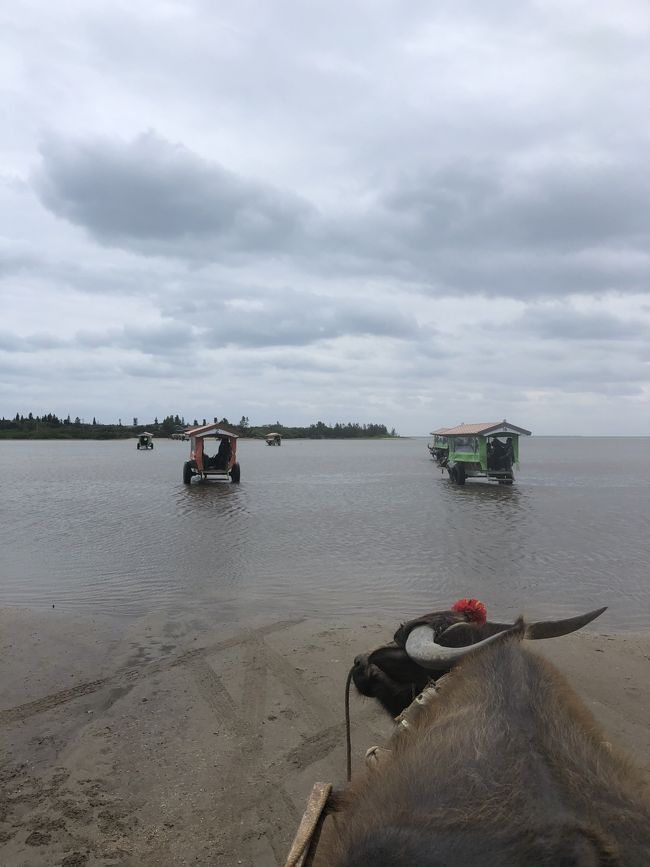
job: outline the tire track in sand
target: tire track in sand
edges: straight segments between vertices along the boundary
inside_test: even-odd
[[[204,657],[193,659],[188,665],[200,694],[219,722],[235,739],[238,759],[227,767],[220,779],[223,794],[220,798],[220,825],[227,830],[232,843],[238,839],[237,846],[249,848],[252,844],[243,823],[243,816],[256,812],[258,832],[266,838],[278,865],[282,863],[286,848],[286,830],[296,826],[300,814],[283,785],[280,773],[263,762],[262,736],[262,720],[265,710],[264,697],[267,672],[264,663],[266,647],[256,635],[244,650],[245,665],[243,698],[246,705],[243,714],[238,711],[234,700],[226,688],[221,678]],[[232,791],[237,791],[237,799],[231,796]],[[252,699],[250,704],[246,701],[249,695]]]
[[[23,721],[37,714],[46,712],[76,699],[93,693],[107,686],[115,687],[132,684],[136,680],[148,677],[189,663],[194,659],[203,657],[244,643],[253,638],[289,628],[300,623],[303,619],[297,619],[278,622],[249,631],[202,648],[188,651],[176,657],[147,664],[137,668],[125,669],[95,680],[82,683],[75,686],[11,708],[0,710],[0,727]]]
[[[334,708],[324,700],[321,694],[288,659],[269,646],[260,634],[250,636],[244,647],[241,661],[243,685],[241,703],[239,707],[220,676],[205,657],[192,659],[188,664],[200,694],[223,727],[234,738],[238,759],[229,766],[221,778],[223,794],[220,799],[219,814],[230,839],[245,849],[251,845],[249,832],[242,831],[243,817],[248,816],[255,824],[257,837],[264,836],[278,864],[283,864],[289,839],[300,818],[302,805],[298,808],[283,784],[288,767],[303,770],[344,745],[345,725]],[[270,676],[280,682],[292,707],[297,708],[300,715],[312,731],[301,743],[269,762],[263,750],[267,692]],[[236,804],[228,794],[237,790]]]

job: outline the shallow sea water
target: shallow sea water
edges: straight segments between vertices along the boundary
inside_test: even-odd
[[[532,438],[521,442],[522,464],[513,488],[477,482],[458,488],[430,460],[424,439],[364,441],[285,441],[281,448],[270,448],[260,441],[239,441],[242,484],[182,484],[181,472],[189,444],[157,439],[153,452],[137,451],[135,441],[0,442],[0,604],[63,608],[75,612],[130,617],[156,612],[201,612],[216,619],[301,616],[403,619],[449,604],[462,595],[484,599],[494,619],[521,613],[537,617],[573,614],[605,604],[611,608],[598,624],[605,631],[648,629],[650,605],[650,438]]]

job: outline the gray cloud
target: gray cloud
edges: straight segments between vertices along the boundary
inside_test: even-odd
[[[6,331],[0,333],[0,350],[9,353],[62,349],[88,351],[110,348],[133,352],[161,359],[184,353],[189,356],[201,349],[211,350],[229,347],[248,349],[279,347],[305,347],[338,339],[367,337],[422,342],[431,353],[437,340],[434,328],[419,326],[415,318],[382,302],[369,305],[349,300],[336,301],[326,296],[286,291],[275,297],[266,293],[260,298],[250,292],[250,299],[242,304],[241,299],[225,300],[205,292],[192,300],[185,309],[180,305],[173,318],[161,322],[104,329],[82,329],[66,338],[48,334],[33,334],[22,337]],[[298,366],[305,367],[302,358]],[[444,351],[438,346],[437,355]]]
[[[86,331],[78,332],[68,345],[89,349],[105,347],[111,347],[139,352],[145,355],[160,356],[169,356],[186,350],[193,342],[193,329],[177,322],[165,322],[165,323],[147,326],[134,326],[128,325],[118,329],[112,329],[108,331]]]
[[[175,321],[158,325],[138,327],[128,326],[106,332],[92,331],[77,334],[74,343],[90,347],[111,346],[134,350],[153,355],[163,355],[184,350],[190,346],[217,349],[229,346],[246,348],[299,347],[350,336],[372,336],[402,340],[434,338],[433,329],[420,329],[414,318],[384,305],[370,310],[366,305],[348,301],[335,301],[329,297],[286,291],[275,297],[266,296],[246,306],[206,294],[199,300],[194,299],[187,309],[177,311]]]
[[[54,335],[46,334],[34,334],[27,336],[21,336],[5,331],[0,331],[0,351],[11,353],[30,353],[61,348],[65,346],[66,342]]]
[[[578,311],[564,305],[563,307],[547,309],[536,307],[529,308],[521,318],[513,324],[515,328],[540,337],[560,341],[592,341],[596,342],[625,341],[642,338],[650,341],[650,330],[647,324],[639,321],[625,320],[610,314]]]
[[[403,279],[421,283],[427,292],[456,295],[477,293],[524,298],[590,292],[617,291],[644,292],[650,283],[650,260],[646,254],[650,240],[650,178],[642,162],[623,168],[611,164],[566,166],[563,157],[532,170],[523,172],[497,160],[445,166],[436,171],[423,170],[397,183],[377,201],[373,210],[349,228],[339,248],[364,261],[366,267],[376,273],[380,267]]]
[[[233,344],[246,347],[279,346],[303,346],[347,336],[368,336],[406,340],[418,339],[422,331],[415,318],[389,305],[385,299],[359,300],[335,298],[314,293],[302,292],[285,288],[276,292],[267,292],[254,298],[253,303],[224,302],[214,298],[205,298],[201,320],[207,345],[218,346]]]
[[[650,178],[641,162],[623,169],[611,160],[567,163],[564,155],[525,170],[496,159],[448,164],[399,176],[385,189],[378,188],[362,209],[325,216],[304,198],[257,181],[245,179],[149,132],[129,143],[101,140],[80,142],[49,138],[42,148],[43,164],[34,184],[43,202],[52,212],[88,230],[98,241],[135,251],[202,262],[227,261],[260,265],[281,256],[299,272],[397,280],[432,293],[458,295],[475,293],[519,297],[534,297],[598,291],[642,291],[650,280],[650,258],[645,254],[650,243]]]
[[[0,279],[12,275],[18,274],[22,272],[30,270],[33,260],[27,255],[18,253],[14,253],[7,250],[0,251]]]
[[[286,291],[276,298],[266,298],[258,308],[249,309],[221,306],[206,317],[206,322],[213,321],[204,331],[209,345],[219,346],[230,344],[249,347],[280,346],[302,346],[346,336],[369,335],[402,339],[417,339],[420,330],[415,320],[399,310],[391,310],[384,304],[377,306],[321,296]]]
[[[442,247],[473,245],[511,249],[521,243],[541,249],[551,247],[557,251],[597,247],[603,242],[619,245],[623,241],[642,244],[650,235],[650,179],[645,171],[645,159],[621,167],[612,157],[582,162],[561,154],[538,165],[523,168],[495,159],[448,165],[433,172],[420,172],[383,197],[382,205],[397,218],[406,217],[417,240],[426,240]]]
[[[202,159],[182,146],[169,143],[153,133],[146,133],[127,144],[101,139],[77,142],[50,137],[42,145],[42,169],[33,183],[44,205],[54,213],[86,229],[100,242],[148,252],[213,259],[224,253],[258,252],[264,250],[277,253],[289,246],[311,215],[310,206],[297,196],[277,190],[270,185],[243,179],[216,164]]]

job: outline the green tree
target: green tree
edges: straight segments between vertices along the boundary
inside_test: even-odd
[[[162,432],[167,435],[170,435],[175,432],[176,427],[178,426],[176,422],[174,417],[170,415],[164,418],[160,426]]]

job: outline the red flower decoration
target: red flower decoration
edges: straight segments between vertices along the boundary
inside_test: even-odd
[[[476,599],[465,599],[457,600],[452,607],[452,611],[465,614],[469,621],[482,625],[486,622],[487,616],[487,608],[483,603]]]

